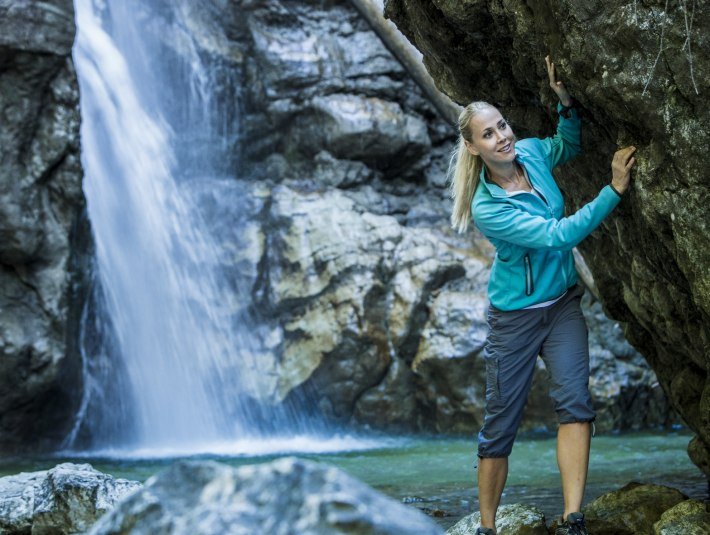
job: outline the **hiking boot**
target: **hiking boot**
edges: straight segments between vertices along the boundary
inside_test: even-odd
[[[580,512],[573,512],[568,515],[566,520],[557,525],[556,531],[556,535],[588,535],[588,532],[585,526],[584,519],[584,515]]]
[[[489,528],[480,527],[476,529],[475,535],[495,535],[495,531],[493,529]]]

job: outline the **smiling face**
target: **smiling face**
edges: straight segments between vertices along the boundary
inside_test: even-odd
[[[465,141],[467,150],[472,154],[479,155],[487,165],[492,166],[513,162],[515,157],[515,137],[512,130],[500,113],[495,107],[485,107],[471,118],[469,124],[470,140]]]

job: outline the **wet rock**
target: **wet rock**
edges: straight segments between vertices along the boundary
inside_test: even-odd
[[[708,505],[698,500],[686,500],[681,502],[664,512],[661,516],[660,520],[654,524],[654,535],[702,535],[710,533],[710,512],[708,509]]]
[[[45,533],[60,534],[84,533],[100,517],[109,510],[122,498],[141,487],[140,483],[123,479],[117,479],[93,469],[90,464],[80,464],[64,463],[46,471],[24,473],[0,478],[0,531],[5,534]]]
[[[269,463],[234,468],[215,462],[180,462],[150,478],[141,490],[127,498],[95,524],[89,533],[93,535],[104,535],[124,533],[168,533],[197,535],[270,533],[274,535],[296,533],[305,535],[318,533],[351,534],[376,533],[398,535],[403,533],[434,534],[442,533],[439,527],[419,511],[386,497],[338,469],[319,463],[291,458],[283,458]]]
[[[305,192],[281,186],[274,189],[270,217],[271,262],[264,292],[284,323],[284,346],[279,375],[279,391],[284,395],[300,385],[317,394],[321,412],[338,421],[349,421],[354,410],[367,420],[371,417],[384,424],[389,418],[402,424],[416,413],[415,391],[416,381],[411,369],[420,339],[420,332],[431,314],[429,303],[432,293],[457,280],[462,285],[480,284],[485,262],[468,251],[449,246],[432,231],[402,227],[393,217],[374,215],[337,190]],[[385,390],[392,388],[385,401],[373,391],[369,392],[358,410],[358,399],[370,389],[377,386],[390,373]],[[390,415],[378,409],[396,404],[398,399],[410,400]]]
[[[507,504],[499,507],[496,517],[496,531],[501,534],[510,535],[547,535],[548,531],[546,526],[544,514],[537,508],[520,504]],[[480,513],[476,512],[463,518],[456,524],[447,530],[446,535],[474,535],[480,524]]]
[[[0,2],[0,116],[0,144],[3,162],[0,168],[0,414],[0,448],[2,452],[44,448],[56,445],[68,430],[81,393],[81,361],[77,346],[80,315],[86,289],[85,271],[90,257],[91,239],[85,216],[79,150],[79,99],[77,82],[70,55],[75,30],[73,6],[71,0],[56,0],[45,2]]]
[[[276,0],[264,0],[260,2],[242,2],[241,8],[247,18],[251,38],[246,44],[246,80],[244,153],[248,161],[255,162],[254,172],[260,173],[259,162],[273,152],[283,153],[292,165],[307,164],[319,151],[326,150],[338,159],[363,162],[390,178],[405,176],[414,178],[422,174],[429,161],[433,134],[437,145],[450,142],[451,132],[442,137],[431,124],[437,122],[435,113],[400,65],[350,5],[338,1],[321,7],[304,3],[287,3]]]
[[[426,156],[431,145],[425,122],[419,118],[405,113],[398,103],[384,100],[380,98],[339,94],[314,97],[311,102],[299,108],[299,117],[293,120],[287,139],[286,151],[301,151],[307,156],[312,156],[324,148],[338,158],[363,161],[376,168],[384,168],[390,176],[399,174],[404,170],[415,171],[411,166],[411,162],[420,160]],[[422,160],[421,166],[428,162]],[[399,160],[403,165],[396,165]]]
[[[710,333],[710,250],[706,245],[708,233],[708,174],[705,148],[710,140],[710,109],[705,105],[710,86],[710,49],[708,43],[707,3],[628,3],[623,6],[609,0],[523,3],[476,0],[463,4],[453,1],[387,0],[385,13],[424,55],[424,62],[439,88],[461,104],[484,99],[500,106],[520,136],[547,135],[555,130],[554,95],[548,85],[543,58],[550,53],[569,92],[580,102],[583,113],[583,152],[556,175],[571,213],[590,200],[609,180],[609,163],[617,146],[635,145],[637,163],[630,191],[617,209],[580,248],[593,274],[606,311],[623,324],[625,335],[650,363],[666,396],[704,444],[694,447],[694,461],[707,472],[710,441],[710,391],[708,351]]]
[[[679,491],[665,486],[632,482],[618,490],[607,493],[599,497],[583,508],[586,524],[590,533],[605,533],[621,535],[629,535],[641,533],[654,533],[654,525],[661,517],[663,513],[688,498]]]

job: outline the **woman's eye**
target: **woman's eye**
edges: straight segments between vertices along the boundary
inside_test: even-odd
[[[501,123],[500,128],[503,130],[507,128],[507,123]]]
[[[491,136],[491,132],[487,132],[482,135],[484,136],[482,137],[487,138]]]

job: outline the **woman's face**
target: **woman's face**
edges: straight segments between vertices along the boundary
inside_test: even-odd
[[[489,165],[499,163],[505,163],[512,162],[515,157],[515,136],[507,122],[496,108],[490,107],[482,110],[472,117],[469,124],[472,141],[465,141],[467,149],[471,154],[480,155],[484,162]]]

